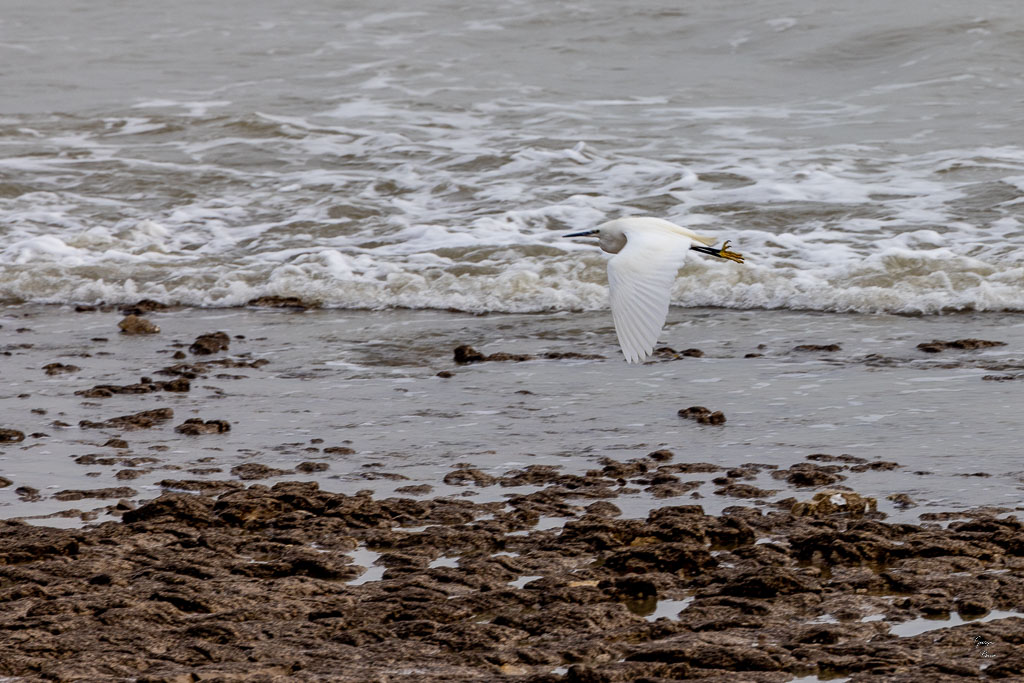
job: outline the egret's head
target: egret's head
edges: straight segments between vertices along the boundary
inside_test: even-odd
[[[599,243],[602,250],[609,253],[618,253],[626,245],[626,238],[623,228],[618,220],[613,220],[602,224],[593,229],[565,235],[563,237],[578,237],[595,236],[599,239]]]

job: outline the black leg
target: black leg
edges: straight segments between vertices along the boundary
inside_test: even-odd
[[[704,253],[739,263],[744,263],[744,258],[740,254],[728,251],[729,241],[727,240],[720,249],[704,246],[697,246],[691,245],[691,250],[695,250]]]

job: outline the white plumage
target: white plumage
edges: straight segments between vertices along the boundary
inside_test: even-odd
[[[619,343],[626,360],[631,363],[641,362],[651,354],[667,317],[671,291],[677,272],[684,263],[689,251],[694,250],[742,263],[743,257],[727,250],[728,242],[720,249],[709,248],[715,239],[699,235],[686,228],[662,219],[651,217],[632,217],[609,221],[592,230],[572,234],[565,237],[596,235],[603,250],[615,255],[607,262],[611,309]]]

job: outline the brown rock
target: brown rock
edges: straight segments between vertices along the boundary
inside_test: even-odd
[[[395,491],[406,495],[420,496],[429,494],[433,490],[432,486],[425,484],[418,485],[409,485],[396,488]]]
[[[454,485],[462,485],[470,482],[480,486],[490,486],[496,482],[496,478],[481,471],[481,470],[473,468],[461,468],[448,473],[443,480],[445,484]]]
[[[503,352],[498,352],[487,356],[484,360],[488,361],[507,362],[521,362],[531,360],[535,357],[528,354],[514,354]]]
[[[777,493],[777,490],[765,490],[753,485],[738,483],[729,483],[724,486],[716,490],[714,494],[740,498],[762,498],[769,497]]]
[[[588,514],[604,517],[615,517],[621,515],[622,513],[621,509],[615,505],[607,501],[598,501],[587,506],[586,510]]]
[[[501,352],[485,356],[475,349],[467,345],[462,345],[455,348],[453,354],[454,362],[458,364],[466,364],[478,362],[493,361],[501,362],[505,361],[520,362],[534,359],[533,356],[525,354],[513,354]]]
[[[464,364],[484,361],[485,359],[484,355],[468,345],[462,345],[455,348],[453,356],[454,356],[454,362],[460,364]]]
[[[167,310],[169,306],[151,299],[144,299],[131,306],[122,309],[123,315],[134,315],[138,316],[149,312]]]
[[[898,463],[890,461],[873,461],[871,462],[866,462],[853,465],[850,467],[850,471],[859,473],[864,472],[869,470],[874,471],[888,471],[902,467]]]
[[[260,368],[269,363],[267,359],[258,359],[252,361],[228,358],[221,358],[205,361],[197,361],[193,363],[181,363],[158,370],[156,374],[167,375],[174,375],[188,379],[194,379],[199,376],[206,375],[213,367],[244,368]]]
[[[699,481],[689,481],[687,482],[673,482],[653,484],[644,490],[648,492],[655,498],[675,498],[694,490],[700,487],[703,482]]]
[[[137,495],[137,491],[128,487],[116,487],[110,488],[87,490],[64,490],[54,494],[53,498],[63,501],[74,501],[89,498],[105,499],[114,498],[127,498]]]
[[[701,424],[721,425],[725,423],[726,419],[724,415],[721,411],[712,411],[702,406],[693,406],[686,409],[680,409],[677,414],[681,417],[695,420]]]
[[[168,407],[140,412],[135,414],[116,417],[102,422],[94,422],[86,420],[80,421],[79,426],[83,428],[113,428],[127,431],[151,428],[169,420],[173,418],[173,410]]]
[[[133,510],[126,511],[121,520],[126,524],[132,524],[142,522],[156,522],[163,521],[167,523],[179,524],[183,523],[194,528],[203,528],[209,526],[213,523],[212,514],[213,500],[192,494],[171,493],[165,494],[154,500]]]
[[[599,473],[603,476],[614,479],[626,479],[638,476],[648,472],[651,464],[638,459],[627,462],[622,462],[609,458],[603,458],[600,462],[603,466]]]
[[[500,482],[502,486],[540,485],[558,482],[563,477],[559,466],[543,465],[531,465],[519,470],[509,470],[501,477]],[[474,473],[479,473],[479,470],[471,469],[457,470],[453,474],[457,472]]]
[[[735,576],[730,576],[726,584],[721,590],[723,594],[759,598],[771,598],[781,595],[787,595],[805,592],[821,592],[821,587],[819,583],[811,578],[799,575],[795,571],[782,567],[769,566],[741,572]]]
[[[218,331],[213,333],[205,334],[198,337],[189,347],[189,351],[195,355],[208,355],[229,349],[230,338],[226,333]]]
[[[686,349],[682,351],[678,351],[668,346],[656,348],[652,353],[652,356],[665,358],[673,360],[685,357],[694,357],[699,358],[705,356],[702,350],[695,348]]]
[[[826,462],[839,462],[859,464],[867,462],[866,459],[860,457],[844,454],[837,456],[833,456],[829,454],[819,453],[807,455],[805,459]]]
[[[948,341],[933,340],[932,342],[918,344],[917,348],[922,351],[928,353],[938,353],[942,351],[950,349],[965,350],[974,350],[985,348],[1001,346],[1006,346],[1005,342],[983,340],[971,338]]]
[[[128,385],[98,385],[86,390],[76,391],[74,394],[88,398],[105,398],[120,394],[143,394],[161,391],[180,392],[190,392],[190,383],[188,379],[179,377],[174,380],[163,382],[154,382],[149,378],[143,378],[139,383]]]
[[[80,371],[80,367],[71,364],[51,363],[42,368],[46,373],[46,374],[51,376],[59,374],[72,373]]]
[[[246,303],[247,306],[262,307],[287,308],[292,308],[305,309],[318,307],[317,304],[307,302],[297,297],[291,296],[274,296],[264,296],[253,299]]]
[[[811,501],[799,502],[792,507],[792,515],[797,516],[825,517],[833,515],[846,515],[854,517],[858,517],[877,512],[877,502],[874,498],[864,497],[852,492],[844,491],[829,490],[815,494]]]
[[[15,493],[23,502],[35,502],[41,500],[42,498],[38,489],[28,486],[21,486],[15,489]]]
[[[842,350],[840,344],[819,345],[811,344],[794,346],[794,351],[805,352],[834,352]]]
[[[247,463],[232,467],[231,473],[243,480],[252,480],[268,478],[283,475],[289,472],[257,463]]]
[[[750,672],[761,671],[779,671],[782,667],[778,659],[773,657],[757,648],[737,643],[722,644],[709,640],[701,641],[692,636],[682,636],[647,645],[640,651],[629,656],[626,660],[634,662],[685,663],[700,669]],[[736,675],[737,680],[749,680],[746,676]],[[685,679],[692,678],[686,674]]]
[[[666,543],[642,545],[614,552],[605,559],[605,564],[610,568],[623,573],[684,572],[689,575],[695,575],[704,570],[717,564],[706,549],[689,543]]]
[[[85,465],[92,465],[96,464],[101,465],[113,465],[121,462],[122,458],[118,456],[103,457],[95,454],[88,454],[75,457],[74,461],[78,464]]]
[[[556,360],[570,359],[593,360],[601,360],[606,358],[605,356],[594,354],[587,354],[576,352],[545,352],[540,355],[541,358]]]
[[[135,315],[129,315],[117,324],[123,334],[131,335],[144,334],[155,334],[160,332],[160,328],[150,321]]]
[[[723,467],[709,463],[699,462],[690,462],[686,463],[677,463],[669,465],[663,465],[658,467],[659,471],[682,473],[708,473],[722,471]]]
[[[215,494],[237,490],[245,486],[237,481],[229,480],[176,480],[166,479],[159,482],[158,485],[166,489],[172,489],[176,491],[185,491],[209,494]],[[216,472],[220,472],[219,468]]]
[[[180,377],[166,382],[158,383],[164,391],[173,392],[189,392],[191,388],[189,380],[182,377]]]
[[[899,508],[904,509],[917,506],[917,504],[907,493],[899,493],[897,494],[891,494],[886,498],[892,501]]]
[[[24,440],[25,434],[18,430],[4,428],[0,428],[0,443],[5,443],[20,442]]]
[[[191,418],[174,428],[176,432],[188,435],[198,435],[223,433],[231,430],[230,424],[225,420],[208,420],[204,422],[201,418]]]
[[[792,485],[799,487],[814,487],[834,484],[847,478],[838,473],[842,468],[838,466],[821,466],[810,463],[799,463],[786,470],[778,470],[771,473],[772,478],[784,479]]]
[[[672,451],[664,449],[660,449],[647,454],[647,457],[660,462],[666,462],[673,459],[674,455]]]

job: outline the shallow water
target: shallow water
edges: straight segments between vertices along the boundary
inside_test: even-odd
[[[1024,618],[1024,613],[1020,612],[1000,610],[993,610],[983,616],[971,619],[965,619],[958,614],[954,613],[943,619],[929,618],[920,618],[893,625],[890,629],[890,634],[901,637],[909,637],[936,630],[951,628],[965,624],[977,624],[1009,618]]]
[[[693,596],[681,599],[659,599],[653,595],[646,598],[631,600],[624,603],[631,612],[652,622],[662,618],[677,620],[680,612],[687,608],[695,600]]]
[[[298,295],[343,308],[405,307],[520,312],[605,309],[604,258],[592,247],[571,244],[559,235],[621,214],[656,214],[725,239],[750,258],[744,267],[694,258],[677,284],[673,300],[682,305],[876,312],[1024,309],[1024,252],[1018,210],[1024,194],[1024,153],[1019,132],[1024,59],[1017,48],[1024,17],[1004,2],[865,2],[843,7],[797,0],[674,3],[650,0],[628,10],[610,0],[551,4],[534,0],[474,3],[304,2],[300,8],[268,2],[177,3],[174,10],[101,1],[59,12],[35,2],[7,2],[0,24],[1,87],[6,100],[0,123],[0,302],[131,302],[145,296],[172,304],[236,306],[262,294]]]
[[[990,505],[1019,509],[1021,502],[1019,395],[1021,381],[984,381],[986,375],[1013,375],[1021,370],[1024,321],[1015,316],[982,314],[930,317],[818,314],[778,311],[674,310],[662,339],[678,349],[697,347],[706,355],[631,367],[621,360],[607,313],[477,316],[431,311],[317,311],[298,313],[246,309],[180,310],[150,314],[163,332],[147,337],[118,335],[119,312],[75,313],[55,307],[18,307],[0,318],[6,341],[0,401],[3,426],[47,435],[0,447],[0,473],[15,483],[0,490],[0,516],[41,515],[68,508],[91,509],[114,501],[57,501],[50,496],[60,490],[131,486],[140,498],[156,497],[163,479],[232,479],[231,467],[256,462],[288,472],[260,483],[289,479],[317,480],[324,489],[347,492],[370,489],[383,496],[402,486],[425,483],[434,487],[432,495],[454,493],[486,500],[532,491],[534,487],[448,486],[442,480],[459,462],[494,475],[535,463],[557,465],[574,474],[598,467],[603,456],[625,461],[664,447],[674,452],[674,462],[708,462],[723,466],[761,463],[786,468],[816,452],[898,462],[898,470],[846,474],[845,486],[879,499],[879,508],[895,519],[916,520],[918,513]],[[85,400],[73,393],[100,384],[131,384],[172,363],[173,344],[218,329],[232,335],[230,354],[270,360],[262,369],[231,368],[194,380],[188,394],[158,393]],[[747,501],[714,494],[713,472],[679,475],[703,482],[694,498],[655,499],[642,492],[614,499],[627,516],[643,516],[652,505],[700,503],[711,513]],[[569,351],[606,356],[604,360],[542,360],[454,365],[451,349],[466,342],[485,353]],[[175,419],[156,429],[130,432],[78,428],[79,420],[99,420],[159,407],[172,407]],[[81,454],[119,455],[103,444],[114,435],[127,439],[131,456],[155,457],[155,462],[133,466],[75,464]],[[1008,346],[928,354],[915,349],[919,342],[967,337],[1005,341]],[[172,429],[189,417],[229,420],[233,428],[224,434],[183,438]],[[677,410],[697,404],[726,413],[725,426],[704,426],[677,416]],[[795,490],[764,472],[751,484],[777,491],[765,499],[811,498],[812,489]],[[77,373],[48,377],[40,368],[52,361],[79,365]],[[908,493],[920,506],[901,511],[884,498],[893,493]],[[40,489],[43,500],[25,503],[14,492],[21,485]],[[326,462],[328,470],[311,474],[291,473],[300,462]],[[797,352],[795,345],[840,343],[836,352]],[[353,454],[324,453],[331,445],[352,448]],[[117,479],[120,470],[137,470],[135,479]]]
[[[376,562],[382,555],[363,546],[361,546],[349,553],[355,565],[366,567],[366,571],[358,577],[347,582],[350,585],[359,585],[369,582],[382,580],[386,567],[377,565]]]

